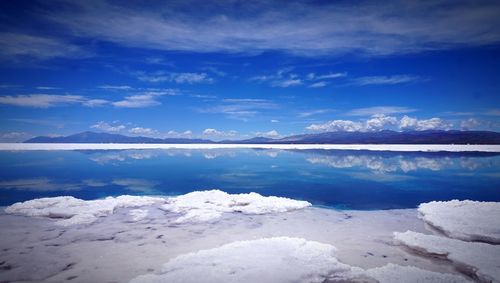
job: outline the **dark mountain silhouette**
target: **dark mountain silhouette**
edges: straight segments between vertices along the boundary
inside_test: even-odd
[[[168,138],[164,139],[138,136],[126,136],[118,134],[100,133],[92,132],[88,131],[80,133],[67,136],[59,137],[53,137],[41,136],[30,139],[24,142],[27,143],[214,143],[213,141],[204,139],[173,138]]]
[[[447,131],[434,130],[420,131],[406,131],[400,132],[386,130],[377,132],[329,132],[314,134],[295,135],[278,139],[274,139],[262,137],[258,137],[242,140],[227,140],[216,142],[205,139],[169,138],[164,139],[138,136],[133,137],[116,134],[89,132],[84,132],[63,137],[52,137],[40,136],[25,141],[25,143],[165,143],[180,143],[184,144],[195,143],[218,143],[227,144],[231,143],[242,144],[500,144],[500,133],[485,131],[459,131],[455,130]]]

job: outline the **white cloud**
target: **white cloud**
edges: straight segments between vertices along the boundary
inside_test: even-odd
[[[389,106],[377,106],[373,107],[361,108],[354,109],[345,114],[352,116],[369,116],[379,114],[401,114],[413,112],[417,111],[416,109],[408,108],[409,107]]]
[[[398,128],[401,130],[415,130],[419,131],[426,130],[446,130],[450,129],[454,126],[451,122],[438,118],[433,118],[424,120],[420,120],[406,116],[406,115],[399,119],[395,117],[382,114],[375,114],[368,119],[359,121],[345,120],[334,120],[319,124],[312,124],[305,129],[312,131],[325,132],[331,131],[332,132],[340,131],[353,132],[369,132],[378,131],[386,129],[394,129]]]
[[[174,82],[180,84],[186,84],[207,83],[211,83],[215,80],[209,77],[207,73],[180,73],[159,71],[154,73],[148,74],[141,73],[138,77],[139,80],[153,83],[166,82]]]
[[[205,136],[218,137],[234,137],[238,134],[236,131],[232,130],[227,132],[221,131],[212,128],[208,128],[203,131],[203,135]]]
[[[102,121],[99,122],[89,127],[91,128],[100,130],[102,131],[116,133],[121,131],[125,129],[127,127],[124,125],[112,125],[106,122]]]
[[[276,119],[272,119],[271,122],[272,123],[279,123],[280,121]]]
[[[369,131],[373,131],[380,130],[384,129],[387,125],[392,126],[398,124],[398,120],[396,117],[388,116],[387,116],[383,114],[376,114],[366,121],[366,130]]]
[[[123,2],[102,2],[97,5],[88,1],[71,2],[67,9],[53,9],[44,11],[40,16],[64,27],[76,36],[94,38],[127,46],[157,49],[202,52],[256,53],[268,50],[282,51],[299,55],[316,56],[357,52],[361,54],[376,55],[411,53],[467,46],[482,46],[500,42],[499,19],[500,4],[496,1],[463,1],[443,0],[439,1],[392,1],[388,4],[382,5],[368,1],[349,3],[328,2],[320,4],[294,1],[278,4],[266,1],[236,5],[226,5],[222,2],[195,3],[191,1],[167,2],[144,9],[136,9],[134,5],[128,5]],[[203,14],[192,14],[192,5],[198,5],[200,10],[207,11]],[[49,44],[48,50],[58,50]]]
[[[469,118],[469,119],[461,121],[460,127],[464,130],[469,130],[476,129],[481,126],[482,122],[478,120],[473,118]]]
[[[340,131],[352,132],[363,131],[365,130],[363,123],[359,122],[356,122],[348,120],[333,120],[322,124],[311,124],[310,126],[306,127],[307,130],[314,131],[326,132],[333,131],[331,132]]]
[[[267,132],[256,132],[255,135],[259,137],[276,138],[280,137],[281,135],[275,130],[271,130]]]
[[[499,126],[500,128],[500,124],[496,121],[490,121],[482,120],[474,118],[468,118],[470,119],[462,120],[460,123],[460,128],[463,130],[494,130],[498,131]]]
[[[4,104],[25,107],[43,108],[47,108],[51,107],[72,104],[83,104],[86,100],[83,96],[75,95],[63,95],[41,94],[29,94],[27,95],[21,95],[13,96],[9,95],[5,96],[0,96],[0,104]]]
[[[406,83],[418,81],[422,80],[421,78],[417,76],[405,75],[396,75],[392,76],[371,76],[361,77],[353,79],[354,84],[362,86],[367,85],[390,85]]]
[[[399,128],[403,130],[415,130],[419,131],[426,130],[447,130],[452,128],[453,124],[440,118],[435,118],[420,120],[405,115],[400,121]]]
[[[224,135],[224,133],[215,129],[212,128],[208,128],[203,131],[203,135],[212,136],[220,136]]]
[[[162,89],[158,90],[152,90],[146,91],[136,95],[126,96],[123,100],[110,103],[114,106],[122,108],[141,108],[154,106],[161,105],[161,102],[157,101],[159,97],[169,95],[167,96],[177,95],[178,91],[174,89]]]
[[[134,135],[149,136],[156,136],[160,133],[158,131],[150,128],[136,127],[135,127],[128,130],[129,133]]]
[[[131,95],[133,96],[128,96],[124,98],[124,100],[113,102],[112,103],[113,106],[121,108],[141,108],[154,106],[161,105],[161,103],[160,102],[156,100],[156,96],[150,95]]]

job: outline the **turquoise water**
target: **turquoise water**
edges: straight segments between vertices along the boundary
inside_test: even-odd
[[[303,150],[297,151],[238,149],[217,149],[213,150],[135,150],[113,151],[56,151],[0,152],[0,205],[6,205],[35,198],[69,195],[84,199],[93,199],[124,194],[141,195],[177,195],[197,190],[218,189],[231,193],[241,193],[256,192],[266,196],[271,195],[307,200],[315,205],[349,209],[372,209],[415,208],[419,203],[435,200],[466,199],[489,201],[500,201],[500,155],[483,153],[408,153],[328,150]]]

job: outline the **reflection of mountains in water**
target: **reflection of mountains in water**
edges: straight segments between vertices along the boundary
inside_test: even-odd
[[[387,152],[357,151],[312,150],[307,152],[312,155],[306,158],[309,163],[325,165],[335,168],[344,168],[363,167],[375,172],[381,173],[401,171],[406,173],[411,171],[424,170],[438,171],[457,167],[473,171],[482,168],[489,168],[500,167],[500,159],[494,158],[500,154],[496,153],[472,153],[428,152],[415,152],[409,153]]]

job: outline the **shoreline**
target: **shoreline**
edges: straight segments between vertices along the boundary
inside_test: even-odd
[[[313,149],[336,150],[357,150],[380,151],[409,152],[500,152],[500,145],[471,145],[449,144],[136,144],[114,143],[0,143],[0,151],[60,150],[115,150],[138,149],[236,149],[240,148],[245,149],[287,149],[302,150]]]

